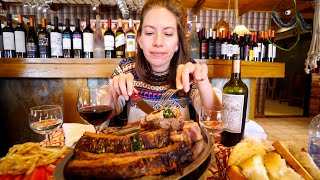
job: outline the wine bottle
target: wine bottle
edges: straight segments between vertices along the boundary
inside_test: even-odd
[[[70,19],[68,18],[66,18],[66,27],[63,32],[62,36],[63,48],[63,57],[66,58],[71,58],[73,57],[72,52],[73,52],[72,41],[72,36],[73,38],[72,31],[70,29]]]
[[[264,31],[261,31],[259,35],[258,37],[257,35],[257,44],[259,49],[258,52],[259,50],[258,60],[259,62],[263,62],[262,61],[264,57],[265,49],[264,43],[263,45],[264,39]]]
[[[270,62],[274,62],[276,58],[276,46],[274,45],[275,41],[275,30],[272,30],[271,33],[271,41],[273,42],[272,47],[272,61]]]
[[[208,59],[208,45],[206,37],[206,31],[204,27],[201,32],[201,35],[202,39],[201,37],[200,48],[201,46],[200,57],[202,59]]]
[[[51,57],[50,48],[50,33],[46,30],[47,22],[45,18],[44,19],[43,17],[41,22],[42,27],[38,34],[38,38],[39,52],[39,57],[42,58],[49,58]]]
[[[86,26],[84,30],[83,31],[83,43],[84,49],[83,47],[84,54],[84,58],[93,58],[93,42],[94,44],[93,35],[93,30],[91,29],[90,18],[88,15],[86,18]]]
[[[26,42],[27,30],[24,28],[22,15],[20,14],[18,14],[18,24],[15,28],[14,33],[15,38],[16,56],[18,58],[25,58],[27,53],[26,52]]]
[[[243,137],[245,126],[246,118],[246,114],[248,95],[248,89],[244,82],[241,79],[241,61],[239,58],[232,60],[232,68],[231,79],[224,85],[222,93],[222,104],[225,109],[226,107],[227,113],[228,125],[221,134],[221,142],[223,145],[228,147],[233,146],[239,142]],[[239,57],[238,55],[233,57]]]
[[[3,29],[3,38],[4,54],[4,58],[15,58],[15,52],[14,29],[12,26],[12,16],[11,14],[7,14],[7,24]]]
[[[3,35],[1,23],[1,19],[0,22],[0,58],[4,58],[3,53],[4,49],[3,48]]]
[[[200,44],[198,38],[196,23],[197,21],[197,16],[195,15],[193,15],[192,27],[191,34],[189,49],[190,51],[190,57],[194,59],[199,59],[200,57],[200,53],[199,55],[200,49]]]
[[[108,30],[105,32],[104,37],[105,54],[105,58],[113,58],[117,57],[115,55],[115,35],[112,30],[111,21],[111,19],[108,19]]]
[[[207,41],[208,45],[208,58],[210,59],[214,59],[215,57],[215,34],[212,34],[216,32],[211,29],[213,28],[209,28],[209,37]]]
[[[250,36],[247,34],[245,34],[245,40],[243,44],[244,50],[243,60],[248,61],[250,60],[250,48],[251,50],[250,41]]]
[[[76,21],[75,25],[76,23],[75,30],[73,32],[73,41],[72,39],[73,45],[73,52],[74,58],[83,58],[83,34],[80,28],[80,19],[77,18]]]
[[[135,57],[136,51],[136,36],[135,32],[133,28],[133,20],[131,19],[129,19],[129,27],[126,32],[126,57]]]
[[[54,58],[61,58],[63,57],[62,46],[62,33],[59,29],[58,24],[58,18],[56,15],[54,18],[54,28],[51,32],[50,35],[51,53],[51,57]]]
[[[231,33],[229,30],[227,33],[227,41],[226,39],[227,44],[227,48],[226,59],[231,60],[233,57],[233,41],[231,39]]]
[[[30,26],[28,31],[27,38],[26,42],[27,42],[26,48],[27,52],[27,57],[30,58],[35,58],[39,57],[38,54],[38,39],[34,26],[35,23],[33,18],[30,18],[29,23],[30,21]]]
[[[116,50],[116,57],[119,58],[124,58],[125,54],[125,39],[124,32],[122,28],[122,21],[120,18],[118,21],[118,28],[116,32],[115,44]]]
[[[222,31],[221,47],[221,57],[219,58],[223,59],[227,59],[227,44],[228,44],[226,35],[226,31]]]
[[[240,59],[241,61],[240,54],[240,49],[238,39],[238,34],[234,33],[233,32],[232,39],[232,59]]]
[[[94,38],[93,53],[93,57],[96,58],[104,58],[105,54],[104,56],[104,40],[102,36],[101,26],[100,21],[100,16],[98,15],[96,15],[96,28],[94,34]]]
[[[255,61],[259,61],[259,56],[260,52],[259,52],[261,47],[258,46],[257,41],[257,33],[254,33],[253,36],[252,46],[251,48],[253,52],[253,60]]]
[[[215,57],[216,59],[220,59],[221,55],[221,44],[220,33],[217,29],[216,33],[215,48],[215,53],[216,53]]]

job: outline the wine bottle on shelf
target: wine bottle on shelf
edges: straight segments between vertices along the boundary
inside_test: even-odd
[[[29,58],[35,58],[39,57],[38,52],[38,39],[36,31],[34,26],[35,24],[34,19],[32,18],[30,18],[29,23],[30,21],[30,26],[28,32],[26,41],[27,45],[26,44],[27,56]]]
[[[118,28],[116,32],[115,44],[116,50],[116,57],[119,58],[124,58],[125,56],[125,39],[124,32],[122,28],[122,19],[119,19],[118,22]]]
[[[264,40],[264,31],[261,31],[259,34],[259,36],[257,36],[257,43],[259,50],[258,61],[261,62],[263,61],[265,51]]]
[[[12,26],[12,16],[11,14],[7,14],[7,24],[3,29],[3,38],[4,54],[4,58],[15,58],[16,52],[15,54],[15,49],[14,32],[14,28]]]
[[[73,54],[74,58],[83,58],[83,34],[80,28],[80,19],[77,18],[75,24],[75,30],[73,32],[73,36],[72,34],[73,38],[72,40],[73,46]]]
[[[192,27],[191,31],[189,48],[190,52],[190,57],[194,59],[199,59],[200,57],[200,53],[199,55],[200,49],[199,51],[200,47],[200,44],[198,38],[196,23],[197,21],[197,16],[195,15],[193,15]]]
[[[245,48],[245,43],[244,36],[240,36],[238,44],[239,44],[240,59],[243,60],[244,60]]]
[[[18,14],[18,24],[15,28],[14,33],[15,38],[16,56],[18,58],[23,58],[27,57],[26,48],[26,41],[27,31],[25,27],[24,26],[23,22],[23,18],[21,14]]]
[[[200,54],[200,58],[203,59],[208,59],[208,45],[206,37],[206,31],[204,27],[201,32],[201,38],[200,47],[201,49]]]
[[[249,61],[250,59],[250,48],[251,50],[250,42],[250,38],[249,34],[245,34],[244,41],[244,53],[243,57],[244,59],[242,60]]]
[[[216,35],[212,33],[214,33],[216,32],[211,29],[213,28],[209,28],[209,37],[207,41],[208,47],[208,58],[210,59],[214,59],[215,57],[215,37]]]
[[[1,19],[0,22],[0,58],[4,58],[3,53],[4,49],[3,48],[3,33],[1,23]]]
[[[54,28],[51,32],[50,35],[51,53],[51,57],[54,58],[61,58],[63,57],[62,40],[62,33],[59,29],[58,24],[58,18],[56,15],[54,18]]]
[[[221,33],[217,30],[216,31],[215,49],[215,54],[216,52],[215,57],[216,59],[220,59],[221,57],[221,41],[220,37]]]
[[[227,44],[228,44],[226,36],[226,31],[222,31],[221,47],[221,57],[219,58],[223,59],[227,59]]]
[[[243,137],[245,126],[246,118],[246,114],[248,95],[248,89],[245,83],[241,79],[241,60],[238,58],[233,60],[232,61],[232,68],[231,79],[224,85],[222,93],[222,104],[225,109],[226,107],[227,113],[228,125],[221,134],[221,142],[223,145],[228,147],[236,145]],[[240,56],[233,56],[238,57]]]
[[[135,57],[136,51],[136,36],[135,32],[133,28],[133,20],[131,19],[129,19],[129,27],[127,31],[126,32],[126,57]]]
[[[73,38],[72,32],[70,28],[70,19],[68,18],[66,18],[66,27],[63,32],[62,36],[63,40],[62,38],[63,46],[63,57],[66,58],[71,58],[73,57],[72,53],[73,51],[72,43],[73,45],[72,40],[72,36]]]
[[[238,39],[238,34],[234,33],[233,32],[232,41],[232,58],[230,59],[240,59],[241,61],[240,56],[240,49]]]
[[[226,43],[227,41],[227,46],[226,59],[231,60],[233,57],[233,40],[231,38],[231,33],[229,30],[227,33],[227,38]]]
[[[38,38],[39,52],[39,57],[42,58],[49,58],[51,57],[50,48],[50,34],[47,30],[46,28],[47,26],[47,22],[45,18],[42,18],[41,22],[42,27],[38,34]]]
[[[273,62],[273,55],[274,57],[273,49],[274,51],[273,45],[272,43],[274,42],[274,38],[272,38],[272,30],[268,30],[268,38],[266,38],[267,45],[266,48],[266,61],[269,62]],[[270,43],[268,40],[269,37]]]
[[[105,58],[113,58],[117,57],[115,55],[115,35],[112,30],[112,26],[111,23],[112,25],[111,19],[108,19],[108,29],[109,30],[105,31],[104,36],[105,55]]]
[[[93,58],[93,42],[94,44],[93,35],[93,30],[91,28],[90,22],[90,18],[88,15],[86,18],[86,26],[84,30],[83,31],[83,43],[84,49],[83,47],[84,54],[84,58]]]
[[[259,61],[260,48],[257,43],[257,33],[254,32],[253,37],[252,45],[251,49],[253,52],[253,61]]]
[[[100,16],[98,15],[96,15],[96,28],[94,34],[94,38],[93,53],[93,57],[96,58],[103,58],[105,57],[104,46],[104,37],[103,39],[102,34],[100,20]]]
[[[275,41],[275,30],[272,30],[271,33],[271,41],[273,42],[272,47],[272,61],[270,62],[274,62],[276,58],[276,46],[274,45]]]

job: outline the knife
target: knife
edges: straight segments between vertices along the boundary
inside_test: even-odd
[[[150,106],[147,102],[144,101],[142,97],[137,94],[133,92],[133,94],[131,96],[131,100],[135,103],[136,103],[139,108],[147,114],[148,114],[154,111],[154,108]]]

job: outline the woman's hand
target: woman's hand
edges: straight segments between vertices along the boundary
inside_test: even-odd
[[[190,84],[192,80],[199,90],[200,88],[201,90],[201,86],[205,85],[206,88],[209,83],[211,85],[208,78],[208,68],[206,64],[194,64],[190,62],[189,62],[185,64],[180,64],[177,69],[176,84],[176,88],[179,89],[184,89],[185,92],[188,92],[190,89]]]
[[[131,96],[133,92],[133,91],[137,93],[137,90],[135,89],[133,84],[134,78],[133,74],[129,73],[123,74],[125,73],[122,73],[117,76],[116,76],[109,80],[109,85],[113,90],[113,95],[116,101],[121,94],[125,99],[125,100],[129,100],[129,96]]]

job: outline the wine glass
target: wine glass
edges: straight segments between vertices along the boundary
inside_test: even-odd
[[[80,115],[84,120],[93,125],[94,125],[97,133],[99,132],[100,126],[103,123],[108,120],[110,120],[111,115],[114,108],[114,102],[113,97],[111,91],[108,86],[102,86],[100,87],[82,87],[79,89],[77,101],[77,109]]]
[[[211,135],[212,135],[214,140],[215,140],[215,136],[223,131],[223,129],[227,127],[228,123],[227,116],[227,112],[225,108],[221,106],[215,106],[212,108],[208,109],[204,107],[201,108],[201,111],[199,115],[199,120],[200,126],[204,129]]]
[[[63,119],[63,115],[61,107],[58,105],[43,105],[41,106],[31,107],[30,112],[29,125],[32,130],[39,134],[45,134],[45,138],[46,146],[50,146],[50,134],[56,130],[62,125]]]

